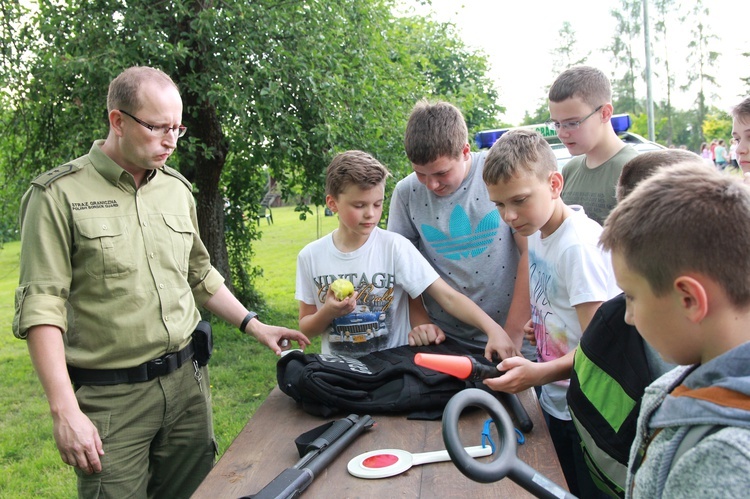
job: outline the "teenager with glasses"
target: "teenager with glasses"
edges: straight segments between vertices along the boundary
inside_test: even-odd
[[[574,157],[563,168],[564,185],[561,196],[567,205],[581,205],[589,217],[602,224],[616,203],[615,190],[623,165],[638,154],[633,147],[624,143],[615,133],[610,120],[614,113],[610,82],[606,75],[598,69],[586,66],[578,66],[569,69],[560,74],[550,88],[549,97],[550,124],[555,127],[560,140]]]

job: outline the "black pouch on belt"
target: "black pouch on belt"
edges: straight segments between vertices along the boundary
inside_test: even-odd
[[[207,321],[200,321],[192,334],[195,352],[194,355],[194,359],[200,367],[207,365],[212,354],[213,347],[212,330],[210,323]]]

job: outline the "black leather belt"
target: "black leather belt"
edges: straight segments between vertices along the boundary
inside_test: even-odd
[[[194,348],[192,340],[187,346],[178,352],[165,355],[132,368],[114,369],[90,369],[80,368],[68,365],[68,372],[73,383],[77,385],[110,385],[145,382],[171,373],[179,368],[194,356]]]

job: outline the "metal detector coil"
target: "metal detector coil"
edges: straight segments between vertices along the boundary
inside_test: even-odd
[[[523,488],[540,498],[553,498],[576,499],[573,495],[542,475],[518,458],[516,452],[517,448],[515,431],[510,416],[497,398],[480,389],[471,388],[460,391],[450,399],[444,410],[442,421],[442,433],[446,448],[455,466],[466,476],[475,481],[482,483],[489,483],[501,480],[506,476]],[[500,441],[494,458],[488,462],[481,462],[474,459],[465,451],[458,432],[458,423],[460,415],[468,407],[477,407],[486,411],[491,417],[498,430]]]

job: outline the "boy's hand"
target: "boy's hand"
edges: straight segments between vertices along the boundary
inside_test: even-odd
[[[536,369],[537,364],[522,357],[519,356],[507,358],[498,364],[497,368],[506,373],[501,376],[494,378],[483,379],[483,383],[493,390],[511,393],[518,393],[523,391],[538,384]]]
[[[499,359],[504,359],[520,355],[520,353],[514,343],[503,329],[498,326],[498,331],[488,334],[488,339],[485,351],[485,358],[493,362]]]
[[[329,287],[323,307],[327,309],[327,313],[337,318],[344,316],[355,311],[357,304],[358,291],[356,291],[351,295],[339,301],[335,296],[334,292]]]
[[[533,321],[531,318],[523,327],[524,336],[527,340],[532,346],[536,346],[536,339],[534,331]]]
[[[428,323],[414,327],[409,333],[408,340],[410,346],[422,346],[432,344],[441,344],[445,339],[445,333],[436,324]]]

